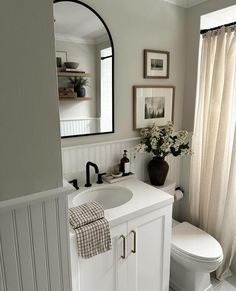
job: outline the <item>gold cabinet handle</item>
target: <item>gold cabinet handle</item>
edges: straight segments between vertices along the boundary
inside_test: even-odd
[[[121,256],[122,259],[125,259],[126,257],[126,239],[124,235],[122,235],[119,237],[123,239],[123,254]]]
[[[133,240],[134,238],[133,242],[134,240],[133,249],[130,251],[135,254],[136,252],[136,231],[132,230],[131,233],[133,233]]]

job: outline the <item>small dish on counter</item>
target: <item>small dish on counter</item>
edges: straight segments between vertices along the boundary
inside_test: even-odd
[[[113,178],[118,178],[122,176],[122,172],[118,172],[120,173],[113,173],[111,174]]]
[[[122,172],[121,175],[114,177],[113,174],[109,175],[103,177],[103,180],[111,184],[114,183],[115,183],[125,180],[129,179],[134,177],[134,173],[130,172],[129,175],[123,176]]]

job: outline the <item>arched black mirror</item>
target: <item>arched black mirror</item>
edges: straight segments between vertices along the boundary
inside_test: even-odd
[[[58,88],[61,138],[108,133],[114,132],[114,49],[111,35],[107,26],[103,20],[94,9],[79,1],[74,1],[54,0],[54,14],[56,57],[58,81]]]

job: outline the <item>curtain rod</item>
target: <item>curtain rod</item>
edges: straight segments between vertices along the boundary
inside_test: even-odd
[[[236,22],[231,22],[233,23],[230,23],[219,26],[213,28],[200,30],[200,34],[203,34],[209,31],[212,31],[217,30],[223,27],[224,25],[224,27],[228,27],[231,26],[236,25]]]
[[[106,58],[111,58],[113,56],[111,55],[105,57],[101,57],[101,60],[108,59]]]

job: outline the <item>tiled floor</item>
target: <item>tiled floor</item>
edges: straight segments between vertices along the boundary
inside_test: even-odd
[[[220,282],[218,281],[215,285],[215,282],[213,282],[214,289],[212,290],[217,291],[236,291],[236,276],[234,275],[222,282]]]
[[[231,277],[222,282],[219,281],[215,279],[212,283],[214,287],[212,291],[236,291],[236,277],[235,275]],[[176,291],[174,290],[170,288],[170,291]]]

